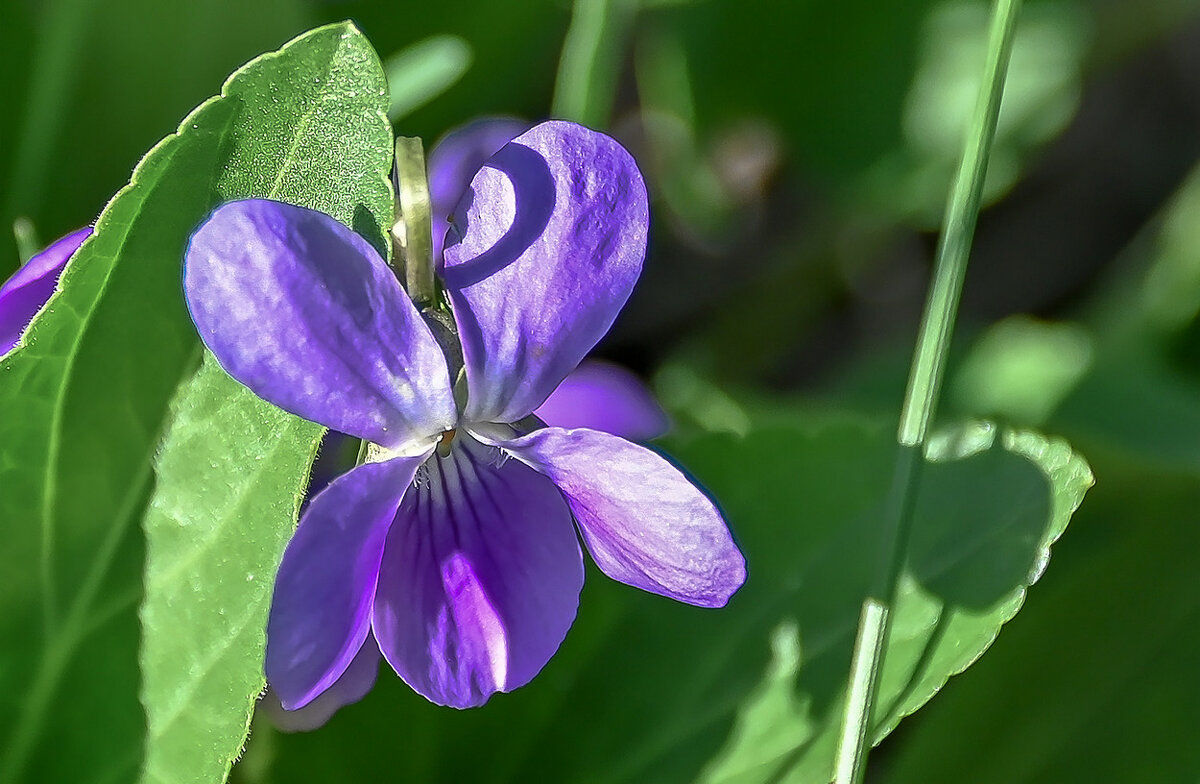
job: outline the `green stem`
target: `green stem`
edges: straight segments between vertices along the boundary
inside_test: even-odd
[[[623,50],[623,43],[636,13],[637,0],[575,0],[570,27],[567,32],[558,70],[551,115],[593,127],[607,125],[611,112],[620,56]]]
[[[45,185],[44,172],[65,117],[71,105],[68,95],[78,72],[83,50],[81,42],[87,32],[96,0],[55,0],[37,8],[42,12],[33,53],[25,111],[11,149],[13,154],[11,172],[2,214],[11,219],[20,214],[37,214],[41,208]],[[7,270],[0,266],[0,277],[5,277]]]
[[[897,436],[899,447],[880,545],[879,558],[870,594],[864,600],[851,668],[848,694],[835,768],[837,784],[857,784],[863,780],[872,732],[872,717],[900,578],[905,562],[913,509],[929,426],[937,406],[973,234],[977,220],[991,146],[994,137],[1020,0],[996,0],[990,29],[986,69],[965,141],[963,157],[954,181],[939,242],[933,278],[915,350]]]
[[[13,231],[20,264],[23,265],[41,249],[33,222],[24,216],[14,219],[13,226]]]
[[[392,230],[403,264],[402,276],[409,296],[419,306],[429,305],[435,301],[436,289],[433,264],[432,213],[423,145],[419,137],[397,137],[395,149],[395,181],[398,215]]]

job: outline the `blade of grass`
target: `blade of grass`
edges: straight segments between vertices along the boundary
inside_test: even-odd
[[[29,218],[20,217],[13,220],[13,231],[20,264],[23,265],[39,251],[40,247],[35,226]]]
[[[457,83],[470,67],[473,57],[472,48],[463,38],[451,35],[435,35],[417,42],[392,55],[384,62],[389,88],[389,102],[388,117],[393,123],[423,106]]]
[[[45,163],[63,119],[71,104],[67,97],[82,53],[80,41],[87,29],[90,17],[98,4],[92,0],[59,0],[45,4],[35,47],[26,109],[13,150],[12,174],[5,200],[4,215],[14,217],[20,213],[33,213],[41,204],[45,183],[39,173],[46,169]],[[0,269],[1,278],[7,270]]]
[[[898,450],[890,496],[884,512],[887,516],[871,593],[864,599],[851,669],[850,681],[835,768],[837,784],[860,784],[865,772],[871,732],[871,718],[891,624],[891,612],[911,530],[913,503],[923,463],[923,452],[930,423],[936,409],[983,188],[991,145],[994,137],[1020,0],[996,0],[992,17],[984,76],[964,145],[964,153],[952,187],[939,242],[933,278],[921,324],[898,429]]]
[[[559,65],[552,107],[553,117],[571,120],[592,127],[605,127],[610,118],[617,75],[625,39],[637,11],[637,0],[575,0],[570,25],[567,32]]]

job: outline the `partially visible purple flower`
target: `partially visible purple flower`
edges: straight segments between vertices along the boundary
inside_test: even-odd
[[[623,367],[598,360],[585,360],[563,380],[544,402],[534,411],[534,415],[549,425],[565,428],[585,427],[640,441],[658,437],[667,431],[670,423],[665,412],[637,376]]]
[[[421,315],[369,243],[324,214],[276,202],[253,200],[224,204],[195,232],[188,250],[184,278],[188,303],[200,335],[229,373],[264,398],[300,416],[372,442],[369,460],[335,480],[311,501],[280,565],[268,627],[266,673],[285,710],[301,709],[329,691],[352,693],[350,666],[374,642],[390,666],[415,690],[436,703],[466,708],[527,683],[557,650],[575,616],[584,571],[575,525],[601,571],[622,582],[699,606],[721,607],[745,580],[745,564],[714,504],[662,456],[613,435],[584,428],[542,427],[532,415],[609,328],[640,275],[648,223],[645,187],[629,153],[607,137],[567,122],[538,125],[499,150],[473,179],[453,219],[457,243],[449,242],[439,269],[457,329],[457,338]]]
[[[32,257],[0,287],[0,355],[6,354],[15,347],[28,324],[54,292],[59,278],[68,260],[92,233],[92,227],[86,227],[61,238],[39,253]]]

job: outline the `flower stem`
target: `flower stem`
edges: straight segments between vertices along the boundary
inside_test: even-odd
[[[921,471],[928,428],[936,409],[973,234],[977,220],[991,145],[994,137],[1020,0],[996,0],[989,33],[986,68],[975,108],[966,134],[964,153],[951,190],[937,252],[934,275],[921,324],[898,430],[898,451],[875,575],[870,592],[863,604],[850,673],[850,680],[836,762],[836,784],[858,784],[863,778],[872,732],[872,713],[875,704],[900,575],[903,570],[912,522],[912,510]]]
[[[567,32],[558,70],[552,107],[553,117],[571,120],[592,127],[603,127],[609,122],[620,58],[624,48],[624,41],[636,14],[638,0],[575,0],[570,25]]]
[[[419,137],[396,137],[394,175],[397,197],[397,218],[391,231],[396,242],[403,269],[396,271],[401,275],[409,296],[419,306],[431,304],[436,298],[436,284],[434,279],[431,204],[423,145]]]

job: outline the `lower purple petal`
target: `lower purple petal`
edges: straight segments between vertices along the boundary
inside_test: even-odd
[[[575,616],[583,580],[582,558],[565,501],[552,483],[519,461],[505,460],[503,453],[461,433],[448,457],[431,457],[417,478],[415,490],[406,496],[387,539],[375,602],[373,628],[385,658],[410,687],[435,703],[461,708],[483,704],[495,692],[512,690],[532,680],[559,647]]]
[[[631,372],[617,365],[594,360],[586,360],[563,380],[534,414],[548,425],[565,429],[590,428],[633,440],[647,440],[663,435],[670,425],[667,415],[644,384]]]
[[[598,567],[613,579],[690,604],[708,607],[722,607],[746,579],[745,562],[716,506],[685,475],[658,454],[613,435],[586,429],[567,430],[549,427],[502,445],[515,456],[549,477],[566,496],[590,552]]]
[[[0,287],[0,356],[14,348],[28,324],[54,292],[59,278],[68,260],[94,231],[91,227],[85,227],[58,240],[39,253],[30,258],[19,270]]]
[[[260,701],[259,708],[268,716],[275,727],[285,732],[301,732],[314,730],[325,724],[338,709],[359,701],[372,689],[376,681],[381,657],[377,642],[369,634],[360,649],[341,676],[327,689],[302,708],[295,710],[284,710],[278,695],[269,683],[267,691]]]
[[[372,597],[375,591],[385,538],[404,494],[424,458],[416,457],[362,465],[335,480],[312,500],[286,550],[276,580],[267,631],[266,675],[285,710],[305,707],[340,678],[362,646],[369,632]]]

